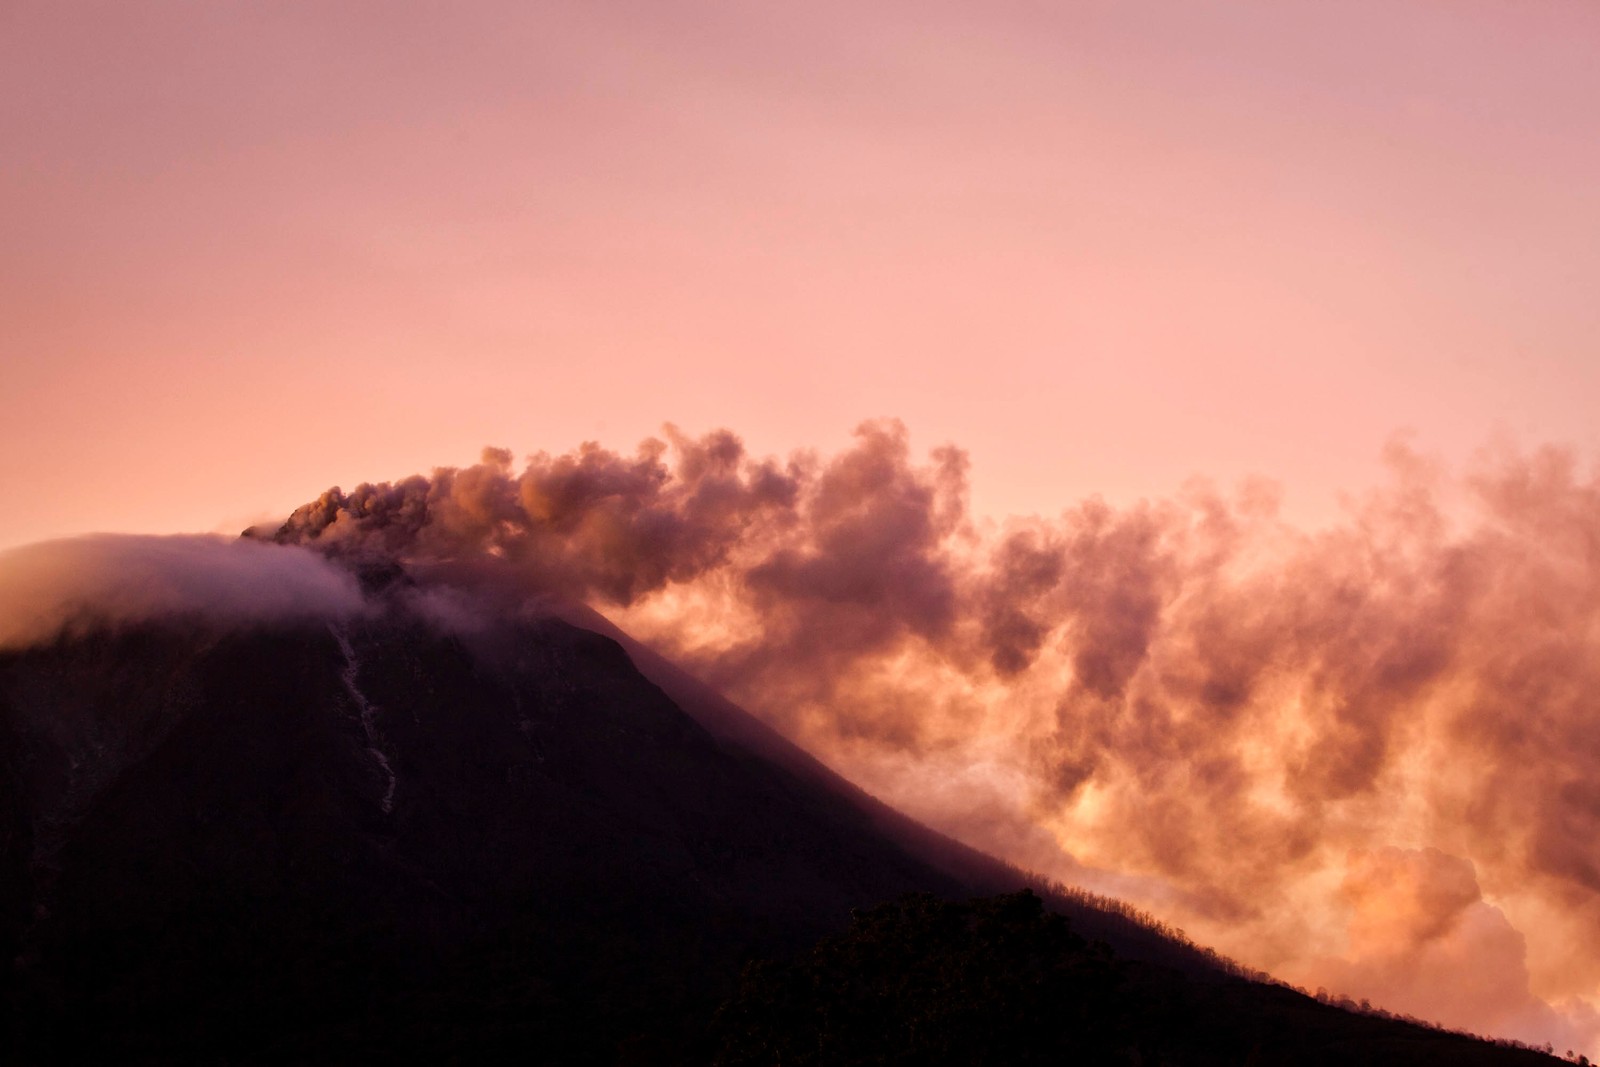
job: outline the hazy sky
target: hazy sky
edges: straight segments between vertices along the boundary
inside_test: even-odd
[[[749,581],[670,588],[666,578],[734,560],[663,564],[626,618],[885,796],[1020,860],[1067,848],[1112,881],[1097,883],[1217,934],[1222,947],[1309,981],[1508,1032],[1600,1036],[1598,875],[1591,863],[1600,497],[1600,4],[1593,0],[1080,0],[1039,2],[618,3],[0,2],[0,547],[88,531],[235,531],[334,486],[476,462],[484,445],[561,453],[594,438],[626,455],[676,422],[685,480],[726,477],[718,426],[759,456],[815,447],[831,461],[795,469],[804,520],[764,531],[711,508],[768,586],[797,558],[782,595]],[[1412,478],[1320,538],[1265,520],[1234,484],[1253,474],[1278,481],[1301,525],[1334,520],[1340,493],[1378,481],[1385,443],[1405,435]],[[122,580],[142,541],[8,555],[11,575]],[[487,529],[473,491],[507,486],[515,465],[435,482],[467,502],[434,518],[483,541],[524,529],[552,499]],[[1480,519],[1454,540],[1435,522],[1435,493],[1419,454],[1470,468]],[[1195,729],[1178,751],[1147,757],[1142,709],[1176,707]],[[1145,839],[1166,796],[1162,827],[1240,834],[1191,855]],[[1095,788],[1038,801],[1040,751]],[[1061,516],[967,541],[954,517]],[[936,445],[966,450],[972,510],[962,511],[951,452],[928,468]],[[757,647],[711,647],[739,610]],[[1024,669],[971,636],[1020,635]],[[1173,496],[1192,475],[1221,485],[1224,497]],[[1211,783],[1154,794],[1143,772]],[[698,498],[645,476],[674,509]],[[599,563],[627,540],[602,521]],[[776,652],[827,700],[766,663]],[[1287,904],[1242,920],[1241,900]]]
[[[691,433],[732,426],[758,454],[843,445],[863,417],[903,417],[919,452],[950,440],[970,450],[978,513],[1052,512],[1092,491],[1116,501],[1169,492],[1194,473],[1228,484],[1252,472],[1283,481],[1291,516],[1320,519],[1338,491],[1371,482],[1384,440],[1407,429],[1421,449],[1460,459],[1496,435],[1566,442],[1594,455],[1593,398],[1600,395],[1600,6],[1584,0],[956,3],[66,3],[0,3],[0,490],[0,546],[76,531],[226,529],[304,501],[323,488],[474,460],[483,444],[562,451],[589,437],[627,448],[670,419]]]

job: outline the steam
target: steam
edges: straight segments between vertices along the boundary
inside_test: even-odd
[[[1432,849],[1408,850],[1388,847],[1373,851],[1358,850],[1349,855],[1339,892],[1350,910],[1347,951],[1343,957],[1308,962],[1301,969],[1321,983],[1394,1010],[1495,1034],[1519,1034],[1544,1040],[1561,1049],[1586,1048],[1594,1038],[1593,1016],[1575,1006],[1566,1018],[1531,993],[1525,939],[1500,909],[1484,902],[1470,862]]]
[[[351,572],[306,549],[200,535],[168,536],[96,535],[29,545],[0,554],[0,649],[23,647],[99,626],[120,626],[161,618],[198,615],[227,625],[345,617],[362,609],[361,593]]]
[[[540,596],[583,598],[700,673],[872,791],[928,822],[1031,868],[1135,901],[1247,964],[1468,1028],[1590,1050],[1600,1043],[1600,700],[1600,480],[1563,449],[1488,453],[1459,478],[1399,445],[1389,449],[1390,483],[1350,503],[1340,523],[1309,533],[1279,520],[1276,487],[1260,483],[1225,492],[1199,482],[1175,497],[1117,508],[1091,497],[1054,516],[979,523],[967,511],[967,457],[954,447],[915,457],[901,424],[866,423],[843,453],[757,460],[726,430],[693,439],[671,428],[629,456],[592,445],[513,468],[510,452],[491,448],[478,465],[326,494],[297,511],[268,543],[103,538],[33,547],[0,558],[5,644],[35,639],[94,614],[122,621],[196,609],[235,619],[358,611],[359,591],[332,560],[403,562],[421,584],[404,594],[445,622],[466,620],[491,593],[504,606]]]

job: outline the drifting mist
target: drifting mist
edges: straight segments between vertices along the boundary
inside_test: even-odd
[[[0,649],[25,646],[95,627],[128,625],[165,617],[202,616],[213,623],[243,625],[346,616],[362,608],[361,592],[351,572],[306,549],[204,535],[146,536],[101,534],[39,543],[0,553]]]

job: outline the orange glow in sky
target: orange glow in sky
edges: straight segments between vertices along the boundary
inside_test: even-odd
[[[732,424],[758,454],[843,445],[862,417],[900,416],[925,446],[952,440],[971,451],[978,513],[1049,513],[1091,491],[1118,501],[1171,491],[1194,473],[1228,484],[1253,473],[1283,482],[1288,515],[1320,521],[1340,492],[1375,481],[1381,444],[1397,430],[1455,460],[1497,435],[1595,448],[1590,399],[1600,394],[1600,107],[1600,9],[1582,0],[998,4],[54,4],[24,1],[0,10],[0,491],[0,546],[85,530],[225,530],[292,507],[326,486],[473,461],[483,444],[562,451],[590,437],[625,448],[670,419],[694,432]]]
[[[1594,502],[1600,499],[1600,5],[1588,0],[1118,0],[761,4],[644,2],[222,3],[8,0],[0,15],[0,549],[85,532],[237,531],[340,487],[476,462],[484,446],[560,454],[590,439],[624,452],[671,421],[689,437],[730,426],[756,458],[815,448],[807,478],[845,454],[840,482],[871,486],[847,458],[863,419],[900,418],[875,432],[908,486],[936,476],[905,465],[949,441],[969,456],[970,510],[920,545],[968,589],[988,589],[1009,559],[1025,577],[1030,535],[1082,569],[1038,601],[1052,627],[1083,615],[1021,675],[951,656],[1004,614],[1004,597],[951,613],[949,637],[908,608],[905,631],[827,683],[883,701],[872,731],[750,666],[715,641],[796,620],[732,581],[652,590],[619,618],[691,662],[893,801],[1007,854],[1082,859],[1106,890],[1194,919],[1193,929],[1299,980],[1367,990],[1440,1017],[1494,1017],[1506,1032],[1600,1035],[1600,996],[1593,866],[1552,829],[1510,857],[1518,809],[1478,825],[1460,817],[1491,766],[1546,816],[1593,809]],[[1260,873],[1246,847],[1196,850],[1136,839],[1153,801],[1134,736],[1149,695],[1240,716],[1207,788],[1290,865]],[[1105,768],[1051,766],[1078,791],[1042,803],[1027,755],[1039,736],[1112,753]],[[1369,683],[1437,628],[1449,663],[1411,665],[1425,683],[1369,694]],[[1524,689],[1551,648],[1562,654],[1544,701],[1563,727],[1521,730]],[[1444,1006],[1416,993],[1498,959],[1503,982]],[[1261,885],[1287,900],[1285,925],[1246,927],[1237,902]],[[1168,620],[1124,641],[1132,574]],[[1444,537],[1451,493],[1488,499],[1467,535]],[[1206,554],[1227,528],[1260,572],[1233,574]],[[1428,488],[1425,514],[1406,492],[1360,496],[1395,475]],[[1250,675],[1249,699],[1207,689],[1210,671]],[[1345,592],[1386,579],[1348,633]],[[1142,556],[1146,525],[1194,557]],[[1138,644],[1136,667],[1070,651]],[[1453,570],[1458,559],[1499,567],[1480,588]],[[90,541],[109,574],[125,544]],[[1171,735],[1224,736],[1180,715]],[[1301,639],[1288,659],[1270,660],[1293,623]],[[1513,760],[1507,736],[1538,750]]]

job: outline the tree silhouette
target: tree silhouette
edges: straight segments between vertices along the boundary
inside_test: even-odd
[[[760,962],[747,968],[736,994],[722,1008],[713,1027],[721,1065],[868,1065],[1124,1063],[1134,1062],[1130,1002],[1108,949],[1075,935],[1066,918],[1046,911],[1035,894],[1027,892],[957,904],[918,894],[856,913],[849,930],[793,962]]]

